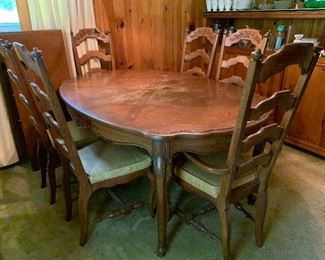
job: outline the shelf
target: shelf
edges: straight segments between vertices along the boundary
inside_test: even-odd
[[[278,9],[266,10],[256,10],[234,11],[208,12],[204,12],[203,16],[206,18],[221,19],[238,19],[242,18],[255,19],[261,19],[284,18],[294,19],[301,18],[325,18],[325,9],[290,9],[282,10]]]

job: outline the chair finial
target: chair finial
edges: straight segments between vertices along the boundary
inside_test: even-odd
[[[31,54],[33,58],[37,58],[42,57],[42,51],[40,50],[36,47],[34,47]]]
[[[263,55],[261,49],[258,48],[253,51],[251,56],[253,60],[257,61],[261,61]]]
[[[4,47],[7,49],[11,49],[12,47],[12,43],[7,40],[5,40],[4,43]]]

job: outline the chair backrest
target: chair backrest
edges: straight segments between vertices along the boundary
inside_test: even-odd
[[[244,87],[244,79],[239,75],[235,75],[237,71],[234,71],[239,64],[243,65],[247,70],[249,63],[249,58],[250,54],[253,49],[257,48],[261,50],[263,54],[266,48],[269,38],[269,34],[262,36],[258,30],[252,29],[240,29],[233,33],[227,36],[227,33],[224,34],[220,51],[218,64],[217,67],[216,79],[217,81],[221,80],[225,82],[236,84]],[[227,58],[227,55],[230,55],[230,58]],[[224,72],[225,76],[222,75]],[[227,74],[227,69],[229,71]],[[247,72],[245,70],[244,74]]]
[[[184,72],[208,78],[210,78],[214,58],[219,34],[217,34],[209,27],[200,27],[195,30],[189,33],[187,32],[185,36],[184,42],[182,59],[181,68],[181,72]],[[200,46],[194,50],[193,50],[193,44],[195,47]],[[192,62],[194,63],[194,66],[190,66]]]
[[[40,78],[45,91],[40,88],[35,81],[29,79],[29,86],[34,96],[42,106],[42,114],[50,133],[53,142],[62,162],[68,162],[75,173],[78,181],[85,181],[86,175],[84,174],[84,170],[74,142],[70,132],[60,103],[56,92],[49,75],[41,52],[35,47],[31,53],[23,45],[14,41],[13,46],[18,58],[30,72],[32,72],[34,76]]]
[[[45,123],[29,89],[24,70],[13,48],[12,43],[5,41],[0,40],[0,53],[3,57],[6,65],[8,74],[10,78],[14,84],[13,84],[20,99],[27,111],[29,119],[30,119],[33,126],[37,132],[42,142],[46,149],[50,149],[52,146],[49,137],[47,133],[47,129]]]
[[[281,149],[289,125],[292,120],[318,59],[320,50],[314,49],[313,44],[305,43],[294,43],[285,45],[276,53],[267,57],[263,62],[261,51],[257,50],[252,54],[252,58],[248,70],[241,100],[239,113],[230,146],[227,161],[227,165],[230,172],[229,178],[225,178],[223,189],[229,194],[233,186],[233,182],[241,178],[257,173],[257,179],[254,177],[260,184],[260,188],[266,188],[269,176]],[[251,107],[253,97],[257,83],[263,82],[275,74],[283,70],[290,65],[300,65],[301,73],[294,90],[283,90],[277,91],[270,97],[262,101],[254,107]],[[268,115],[275,107],[280,107],[284,113],[280,123],[273,122],[269,122],[253,133],[247,134],[246,126],[249,121],[257,120],[264,116]],[[249,161],[241,163],[239,159],[239,155],[246,152],[257,145],[264,145],[264,149],[257,155],[253,154]]]
[[[87,29],[81,29],[77,34],[73,35],[73,32],[70,33],[71,37],[74,59],[76,68],[77,76],[83,75],[82,67],[86,65],[90,66],[89,63],[92,59],[99,59],[102,69],[111,70],[115,70],[115,65],[112,53],[111,54],[112,48],[112,43],[111,36],[109,32],[104,33],[95,28],[85,28]],[[86,44],[88,39],[93,39],[97,40],[98,50],[87,50],[86,53],[78,55],[81,53],[81,49],[78,53],[78,48],[85,43]]]

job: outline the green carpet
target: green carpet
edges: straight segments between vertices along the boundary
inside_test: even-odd
[[[64,221],[64,211],[62,189],[58,189],[57,204],[49,205],[49,188],[41,189],[39,172],[32,172],[28,162],[23,162],[12,167],[0,170],[0,259],[159,259],[154,253],[157,240],[157,220],[150,217],[147,207],[135,211],[127,216],[106,220],[90,226],[91,234],[85,247],[79,247],[79,221],[77,200],[73,202],[73,219],[69,222]],[[231,208],[232,230],[232,251],[237,259],[325,259],[325,161],[285,146],[277,163],[270,181],[269,194],[269,205],[265,227],[266,241],[262,248],[255,247],[254,224],[233,207]],[[182,222],[178,216],[173,216],[168,225],[168,251],[164,259],[222,259],[221,244]],[[194,213],[208,203],[182,191],[176,184],[171,184],[172,204],[179,204],[183,210]],[[143,177],[125,186],[114,190],[127,201],[147,200],[148,181]],[[118,207],[109,197],[103,189],[94,195],[90,203],[90,221],[93,222],[95,218],[106,211]],[[201,222],[220,237],[220,228],[217,213],[213,211],[207,215],[199,217]],[[255,214],[255,208],[243,202],[246,209]]]

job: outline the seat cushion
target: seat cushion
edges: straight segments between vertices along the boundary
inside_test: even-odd
[[[151,166],[151,157],[145,152],[139,148],[134,146],[122,145],[118,145],[111,143],[107,143],[103,141],[98,141],[78,150],[78,152],[80,157],[84,168],[88,176],[91,183],[95,183],[129,174],[138,171],[145,169]]]
[[[175,175],[184,181],[215,198],[217,197],[220,191],[223,176],[218,176],[211,173],[206,172],[196,166],[190,161],[186,160],[181,166],[175,168]],[[201,160],[210,165],[221,169],[226,167],[227,154],[224,150],[210,155],[198,156]],[[257,178],[257,174],[250,174],[250,175],[237,179],[233,183],[233,189],[243,184],[245,184]],[[245,157],[240,158],[240,164],[247,160]]]
[[[89,129],[85,128],[78,127],[75,121],[70,121],[68,122],[67,122],[72,138],[75,143],[77,147],[77,148],[81,148],[85,146],[94,142],[100,138],[97,136],[92,132]]]

